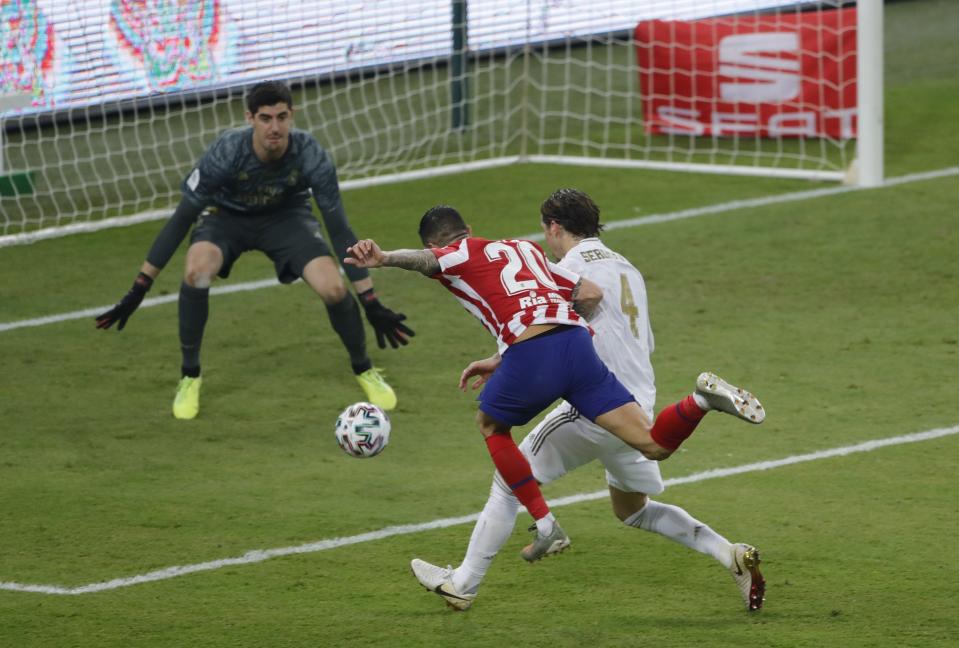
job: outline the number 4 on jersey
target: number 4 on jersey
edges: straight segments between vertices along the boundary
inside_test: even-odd
[[[639,309],[634,299],[626,273],[620,274],[621,286],[621,309],[624,314],[628,316],[630,323],[630,328],[634,337],[639,338],[639,333],[637,329],[637,320],[639,316]]]

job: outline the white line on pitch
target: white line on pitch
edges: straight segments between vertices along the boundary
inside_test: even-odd
[[[79,319],[93,318],[111,308],[113,304],[109,305],[76,311],[67,313],[5,323],[0,323],[0,332],[23,328],[36,327],[61,322]],[[281,285],[277,279],[268,279],[231,285],[214,287],[210,289],[210,294],[216,295],[255,290]],[[139,308],[152,307],[177,301],[179,294],[171,294],[145,299]]]
[[[608,230],[635,227],[733,211],[818,198],[865,190],[856,186],[837,186],[827,188],[802,191],[744,200],[738,200],[671,212],[609,222],[604,226]],[[5,323],[0,323],[0,333],[17,329],[36,327],[61,322],[94,317],[110,308],[112,305],[60,314]],[[959,175],[959,167],[950,167],[933,171],[911,174],[887,179],[883,186],[895,186]],[[253,290],[281,285],[274,278],[220,287],[211,288],[211,294],[216,295]],[[178,294],[145,299],[139,308],[146,308],[177,301]],[[542,231],[516,237],[531,240],[542,240]]]
[[[479,513],[459,517],[438,519],[425,523],[393,526],[357,535],[323,540],[295,546],[249,551],[241,556],[210,561],[196,564],[170,567],[138,575],[73,587],[0,581],[0,590],[58,595],[77,595],[110,590],[238,565],[258,563],[276,557],[316,552],[398,536],[455,526],[472,522],[478,519]],[[935,439],[959,433],[959,425],[947,428],[941,428],[788,457],[777,460],[759,462],[728,468],[714,469],[664,481],[667,487],[752,472],[768,470],[811,461],[871,451],[886,447]],[[608,497],[608,490],[595,491],[550,500],[549,505],[554,508]]]

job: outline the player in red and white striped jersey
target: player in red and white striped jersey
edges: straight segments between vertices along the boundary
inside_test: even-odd
[[[548,261],[538,244],[524,240],[507,240],[493,241],[476,237],[467,237],[441,248],[431,250],[439,262],[440,272],[434,276],[454,295],[467,310],[477,317],[496,339],[501,354],[532,325],[548,325],[587,326],[572,306],[572,292],[580,276]]]
[[[754,611],[762,607],[766,583],[759,569],[759,551],[751,545],[731,542],[682,508],[651,499],[665,490],[658,462],[650,460],[584,416],[567,402],[560,402],[519,444],[539,484],[549,483],[595,460],[604,466],[614,515],[624,524],[658,534],[710,556],[727,568],[737,585],[747,609]],[[631,392],[651,420],[656,393],[651,355],[654,342],[643,275],[625,258],[600,241],[599,209],[587,194],[570,188],[554,192],[540,207],[546,244],[561,266],[594,281],[605,294],[590,323],[595,332],[593,342],[599,356]],[[416,558],[410,567],[419,582],[459,611],[470,608],[496,555],[511,536],[520,504],[499,475],[494,475],[489,497],[475,525],[463,561],[455,568],[445,568]],[[745,398],[743,389],[731,394],[727,384],[709,373],[703,392],[698,390],[682,401],[664,408],[651,430],[655,437],[662,427],[670,428],[677,413],[698,421],[711,408],[729,412],[730,398]],[[750,396],[750,406],[735,414],[756,424],[763,412],[754,409],[759,403]]]
[[[361,240],[347,250],[346,264],[367,268],[389,266],[417,271],[441,281],[497,337],[499,349],[492,357],[471,364],[460,379],[461,389],[469,377],[478,376],[475,385],[484,383],[477,420],[496,468],[511,491],[535,518],[536,537],[522,552],[523,558],[531,562],[569,547],[569,539],[550,512],[528,463],[510,435],[513,426],[525,424],[560,397],[585,416],[652,460],[668,458],[696,425],[684,425],[657,440],[652,436],[650,418],[595,353],[588,327],[580,316],[589,318],[602,300],[602,291],[595,283],[548,263],[538,245],[528,241],[492,241],[475,237],[458,212],[450,206],[436,206],[425,213],[420,223],[419,236],[428,249],[384,251],[372,240]]]

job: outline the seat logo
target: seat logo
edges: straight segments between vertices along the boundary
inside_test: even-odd
[[[720,96],[723,101],[752,103],[777,102],[791,101],[800,95],[799,36],[794,32],[767,32],[765,33],[740,34],[724,37],[719,44],[719,75],[736,80],[720,83]]]

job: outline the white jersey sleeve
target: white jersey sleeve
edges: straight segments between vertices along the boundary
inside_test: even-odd
[[[653,411],[656,393],[654,373],[650,357],[654,349],[654,339],[649,316],[645,282],[640,272],[624,257],[608,248],[597,238],[585,238],[565,254],[559,265],[598,284],[603,291],[604,296],[596,315],[589,323],[595,332],[594,345],[601,358],[648,413]]]

